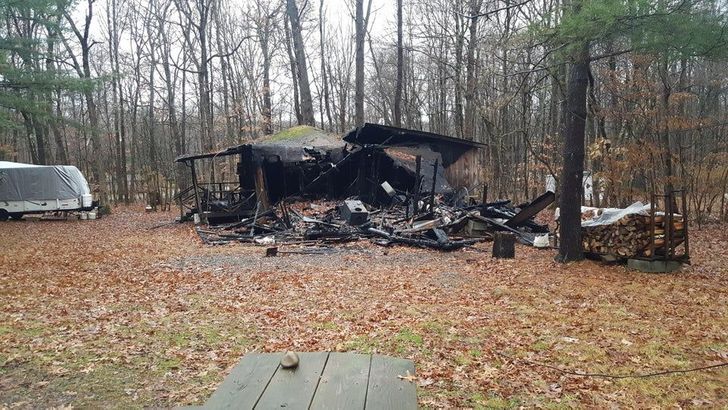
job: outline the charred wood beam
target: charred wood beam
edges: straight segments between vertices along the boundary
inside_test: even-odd
[[[505,224],[506,225],[512,228],[516,228],[533,217],[555,201],[555,194],[548,190],[547,192],[538,197],[527,206],[522,208],[517,214],[508,220]]]

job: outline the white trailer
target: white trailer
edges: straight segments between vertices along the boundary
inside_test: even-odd
[[[59,165],[53,166],[44,166],[4,161],[0,161],[0,221],[4,221],[10,218],[19,219],[25,214],[35,214],[56,211],[69,211],[90,210],[94,208],[93,199],[88,184],[82,173],[74,166]]]

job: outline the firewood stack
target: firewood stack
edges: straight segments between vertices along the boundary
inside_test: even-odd
[[[614,256],[618,258],[648,257],[652,256],[651,241],[651,224],[649,215],[630,214],[623,217],[613,224],[596,226],[582,227],[582,236],[583,248],[585,252]],[[655,214],[654,245],[654,251],[656,255],[664,255],[667,237],[666,233],[667,219],[664,214]],[[684,241],[684,222],[681,215],[675,214],[672,221],[673,228],[672,235],[676,246]]]

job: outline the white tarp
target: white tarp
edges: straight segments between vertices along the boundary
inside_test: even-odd
[[[55,166],[46,166],[0,161],[0,201],[33,201],[59,199],[64,200],[79,198],[85,194],[90,194],[88,183],[80,171],[74,166],[59,165]]]
[[[582,206],[581,211],[582,215],[588,212],[592,212],[594,216],[590,219],[582,220],[581,227],[590,227],[614,224],[623,217],[629,215],[649,215],[650,210],[651,208],[649,203],[647,204],[638,201],[625,208],[601,208]],[[554,217],[558,222],[560,215],[560,208],[556,208]]]
[[[582,221],[582,227],[590,227],[614,224],[623,217],[629,215],[649,215],[650,208],[650,204],[644,204],[638,201],[625,208],[598,208],[582,207],[582,213],[587,211],[600,209],[602,213],[589,220]]]

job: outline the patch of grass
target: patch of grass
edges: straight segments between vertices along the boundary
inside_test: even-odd
[[[71,371],[59,376],[48,373],[48,368],[41,363],[31,361],[22,364],[19,368],[15,369],[16,379],[11,379],[13,388],[4,392],[2,400],[5,404],[9,403],[24,404],[24,407],[32,407],[40,403],[45,407],[53,408],[68,407],[71,402],[73,407],[86,408],[140,408],[144,406],[140,403],[149,403],[155,399],[150,391],[141,389],[142,386],[151,382],[146,374],[133,367],[107,364],[99,366],[88,372]],[[138,391],[139,395],[128,394],[132,391]]]
[[[372,353],[376,350],[381,347],[380,343],[375,340],[367,335],[360,335],[362,336],[357,336],[350,340],[344,343],[344,350],[349,351],[355,351],[368,354]]]
[[[181,364],[181,360],[177,358],[165,358],[161,360],[156,364],[158,369],[164,373],[171,370],[175,370],[179,368]]]
[[[509,294],[510,293],[508,289],[499,285],[492,290],[493,295],[498,298],[500,298]]]
[[[481,350],[477,349],[472,349],[470,350],[469,351],[469,355],[474,358],[478,358],[482,356],[483,354]]]
[[[531,345],[531,349],[538,352],[546,350],[550,348],[552,344],[544,340],[539,340],[537,341]]]
[[[399,341],[415,345],[416,346],[420,346],[423,344],[423,340],[422,336],[414,332],[408,328],[404,328],[397,334],[396,339]]]
[[[9,333],[14,332],[21,336],[28,338],[35,338],[43,335],[47,333],[52,330],[46,325],[38,322],[34,322],[24,322],[21,327],[7,327]]]
[[[398,353],[402,353],[413,348],[417,348],[422,347],[424,341],[422,336],[414,332],[408,328],[403,328],[395,337],[396,344],[395,348]]]
[[[445,325],[441,323],[434,321],[426,321],[422,323],[421,323],[420,327],[424,330],[428,332],[437,334],[438,335],[443,335],[445,332]]]
[[[520,406],[520,401],[516,398],[509,398],[507,399],[497,395],[493,394],[487,397],[480,393],[471,395],[470,400],[475,409],[502,410],[515,409]]]
[[[580,408],[578,401],[576,397],[572,395],[565,395],[557,401],[548,401],[544,403],[540,403],[538,407],[550,410],[563,410]]]
[[[185,347],[189,345],[193,341],[194,337],[191,333],[184,331],[178,331],[180,332],[168,333],[166,336],[167,342],[177,347]]]
[[[335,323],[331,321],[328,321],[324,322],[315,323],[311,326],[319,330],[337,330],[339,326]]]
[[[467,355],[463,354],[458,354],[454,359],[455,363],[460,366],[464,366],[468,365],[472,362],[472,358]]]

